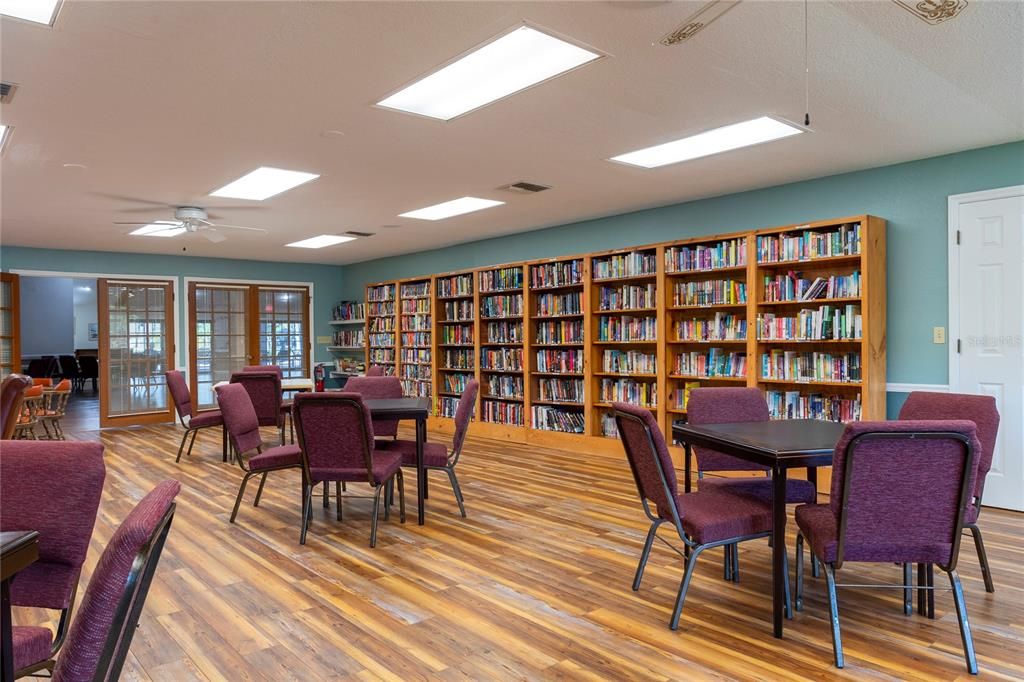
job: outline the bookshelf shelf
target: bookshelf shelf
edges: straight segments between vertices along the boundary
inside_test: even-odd
[[[723,274],[736,273],[744,273],[748,270],[746,265],[741,265],[737,266],[731,266],[718,268],[687,270],[666,270],[666,276],[672,278],[690,276],[702,276]]]
[[[365,317],[361,319],[332,319],[329,324],[338,326],[342,325],[346,325],[365,324],[366,320]]]
[[[799,260],[770,261],[758,262],[757,269],[791,268],[795,266],[805,266],[817,264],[826,265],[831,265],[848,263],[853,264],[860,262],[862,254],[856,254],[854,255],[844,255],[812,258]]]
[[[857,303],[862,301],[862,297],[843,297],[839,298],[830,298],[794,301],[759,301],[757,305],[761,307],[795,306],[810,307],[821,305],[828,305],[840,303]]]
[[[749,342],[745,339],[711,340],[697,340],[675,339],[670,339],[666,342],[670,345],[691,345],[689,344],[714,346],[715,345],[745,345]]]
[[[673,305],[668,305],[665,307],[669,310],[681,311],[690,310],[720,310],[724,309],[733,310],[745,310],[747,307],[747,303],[736,303],[734,304],[719,304],[697,305],[683,305],[679,306]]]

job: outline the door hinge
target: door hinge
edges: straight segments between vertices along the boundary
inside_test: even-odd
[[[956,230],[956,244],[959,245],[961,244],[961,234],[960,230]]]
[[[961,339],[958,338],[957,341],[957,352],[958,354],[961,353]]]

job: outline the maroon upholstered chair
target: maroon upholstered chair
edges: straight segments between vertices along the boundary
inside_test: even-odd
[[[467,431],[475,409],[479,383],[474,379],[468,381],[460,397],[455,416],[455,430],[450,451],[445,445],[427,441],[423,446],[424,463],[427,470],[444,470],[448,476],[462,516],[466,517],[463,496],[455,472],[455,467],[459,460]],[[396,440],[391,442],[385,441],[377,446],[389,452],[399,452],[402,457],[402,466],[416,467],[416,441]]]
[[[623,403],[614,403],[614,418],[627,456],[646,516],[651,522],[632,588],[638,590],[657,530],[662,523],[671,523],[689,552],[680,552],[685,558],[685,570],[670,621],[670,628],[676,630],[698,555],[707,549],[732,545],[742,541],[769,537],[772,525],[771,505],[755,496],[735,494],[727,490],[705,490],[679,494],[676,476],[665,440],[653,415],[646,409]],[[789,597],[787,584],[786,602],[788,611]]]
[[[231,374],[230,384],[241,384],[248,393],[257,416],[260,426],[274,426],[278,428],[280,433],[280,444],[285,445],[285,412],[281,389],[281,377],[277,372],[268,369],[264,371],[245,371]]]
[[[277,374],[279,378],[283,380],[284,376],[283,369],[277,365],[249,365],[243,367],[242,372],[253,372],[257,373],[264,372],[273,372]],[[283,420],[287,420],[291,417],[292,405],[292,400],[284,400],[282,397],[280,409]],[[294,434],[292,429],[292,441],[294,444]],[[282,444],[284,443],[282,431]],[[282,421],[282,429],[285,427]]]
[[[276,373],[281,378],[283,378],[283,369],[277,365],[249,365],[243,367],[242,371],[245,372],[258,372],[257,373],[270,371]]]
[[[229,522],[234,523],[249,479],[257,475],[262,476],[253,507],[258,506],[268,472],[290,469],[302,469],[301,454],[297,445],[281,445],[264,450],[264,445],[260,431],[260,423],[246,387],[241,382],[216,386],[217,397],[235,460],[244,473]],[[245,453],[255,452],[246,459]]]
[[[66,644],[53,671],[53,681],[58,682],[75,682],[91,680],[115,680],[119,678],[171,525],[175,509],[174,500],[181,487],[177,480],[164,480],[139,502],[117,529],[102,554],[86,590],[81,608],[71,627]]]
[[[383,399],[402,398],[403,394],[400,379],[394,376],[370,376],[364,377],[352,377],[348,379],[344,387],[344,391],[358,393],[365,399]],[[375,437],[397,437],[399,421],[374,419],[372,423]]]
[[[380,365],[371,365],[367,370],[365,374],[366,377],[380,377],[385,376],[385,368]]]
[[[204,428],[223,427],[223,420],[219,410],[211,410],[197,413],[186,381],[183,374],[175,369],[165,372],[166,382],[174,402],[177,414],[182,425],[185,429],[177,454],[175,462],[179,462],[185,447],[185,443],[191,434],[186,455],[190,456],[197,433]],[[222,439],[222,456],[226,462],[226,439]]]
[[[21,675],[44,669],[52,669],[54,656],[65,642],[82,566],[87,554],[101,496],[105,474],[102,445],[98,443],[17,441],[4,444],[0,458],[0,531],[33,529],[39,532],[39,559],[23,571],[11,582],[11,602],[13,606],[39,608],[60,611],[60,619],[55,634],[47,627],[14,626],[14,668]],[[59,480],[60,492],[55,495],[54,482]]]
[[[7,375],[0,383],[0,440],[10,440],[13,436],[21,410],[24,390],[32,385],[32,377],[20,374],[13,373]]]
[[[976,675],[977,665],[962,589],[956,566],[964,516],[974,488],[981,446],[973,422],[962,420],[934,421],[901,420],[885,422],[860,422],[849,424],[835,448],[830,503],[798,506],[795,519],[798,526],[796,584],[798,611],[802,605],[803,545],[805,538],[813,554],[825,565],[836,668],[844,665],[836,593],[835,573],[846,562],[903,563],[904,611],[910,614],[911,564],[937,564],[950,577],[968,670]]]
[[[981,448],[978,454],[978,473],[971,500],[966,508],[963,524],[972,534],[982,571],[986,592],[995,592],[991,572],[980,529],[977,524],[980,513],[982,496],[986,477],[991,468],[996,444],[1000,418],[995,400],[992,396],[916,391],[909,394],[899,413],[899,420],[938,420],[965,419],[975,423]]]
[[[365,407],[361,395],[353,392],[332,392],[328,393],[305,393],[295,396],[294,416],[301,448],[305,479],[303,519],[300,543],[304,544],[312,513],[311,502],[313,486],[321,482],[335,481],[338,500],[337,510],[338,520],[343,519],[340,487],[342,482],[367,482],[374,490],[370,546],[375,548],[381,491],[397,478],[400,501],[400,522],[405,523],[404,485],[400,454],[374,449],[375,440],[369,412]],[[385,520],[389,519],[389,509],[385,504]]]

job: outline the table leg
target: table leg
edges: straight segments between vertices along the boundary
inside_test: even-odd
[[[2,623],[2,630],[0,630],[0,644],[2,644],[2,672],[0,672],[0,680],[6,682],[14,680],[13,652],[13,639],[11,617],[11,607],[9,585],[9,580],[4,580],[0,586],[0,604]]]
[[[226,425],[222,425],[222,461],[227,463],[228,459],[228,436],[227,429]]]
[[[772,505],[773,515],[772,538],[773,616],[773,630],[775,638],[782,638],[784,630],[785,590],[788,577],[786,573],[786,551],[785,534],[787,518],[786,513],[786,469],[782,467],[776,467],[773,472],[772,479]]]
[[[684,471],[684,489],[685,493],[690,493],[692,490],[692,466],[691,462],[692,458],[692,453],[690,443],[684,443],[685,456]]]
[[[807,467],[807,479],[811,482],[815,492],[815,499],[817,502],[817,494],[819,489],[819,485],[818,472],[817,467]]]
[[[424,525],[425,519],[425,507],[426,471],[425,467],[423,447],[426,436],[426,420],[425,418],[416,420],[416,451],[417,475],[418,525]]]

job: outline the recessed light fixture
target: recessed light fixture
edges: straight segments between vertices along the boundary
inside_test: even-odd
[[[318,236],[286,244],[287,247],[318,249],[354,240],[357,237],[342,235],[320,235]]]
[[[411,218],[434,221],[468,213],[504,204],[505,202],[473,197],[463,197],[435,205],[400,214],[399,217]]]
[[[135,236],[166,237],[173,237],[181,234],[187,231],[180,223],[174,222],[162,222],[158,221],[138,228],[128,234]]]
[[[598,59],[604,55],[555,37],[529,26],[519,26],[458,58],[445,66],[378,102],[378,106],[443,120],[451,119]]]
[[[318,178],[319,174],[266,167],[260,167],[223,187],[210,193],[210,196],[252,200],[264,200],[300,185]]]
[[[0,14],[6,16],[51,26],[55,19],[62,0],[0,0]]]
[[[647,168],[653,168],[699,158],[795,135],[805,132],[803,128],[764,115],[758,118],[710,130],[688,137],[613,157],[609,160]]]

